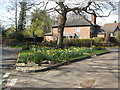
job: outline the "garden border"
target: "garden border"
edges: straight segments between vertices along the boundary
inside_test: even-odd
[[[91,56],[88,56],[84,57],[72,60],[68,61],[55,65],[41,69],[35,70],[29,70],[23,71],[28,73],[33,72],[41,72],[46,71],[57,68],[57,67],[65,65],[68,65],[75,62],[81,61],[85,59],[92,58],[92,56]],[[109,50],[108,52],[106,52],[94,55],[93,56],[99,56],[104,54],[111,53]],[[23,66],[16,66],[19,67],[25,67]],[[18,59],[17,62],[19,59],[18,57]],[[19,56],[19,55],[18,54],[18,56]],[[16,62],[16,64],[17,64],[17,63]]]

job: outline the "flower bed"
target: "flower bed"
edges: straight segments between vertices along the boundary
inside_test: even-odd
[[[93,55],[97,53],[97,54],[107,52],[107,50],[103,48],[99,48],[93,47],[93,49],[91,49],[83,47],[82,48],[78,47],[71,47],[63,49],[57,49],[49,47],[32,47],[34,48],[30,48],[30,50],[26,50],[20,51],[19,58],[18,62],[26,63],[31,61],[36,63],[36,64],[40,65],[45,63],[46,64],[57,64],[71,60],[73,58],[79,58],[83,56],[88,56]]]

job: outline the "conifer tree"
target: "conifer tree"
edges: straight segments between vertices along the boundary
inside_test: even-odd
[[[26,21],[26,14],[27,2],[23,0],[21,3],[20,1],[21,9],[19,16],[18,25],[18,30],[21,31],[19,30],[24,30],[25,29]]]

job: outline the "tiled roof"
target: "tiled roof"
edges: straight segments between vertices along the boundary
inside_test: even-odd
[[[72,16],[67,18],[67,20],[65,26],[89,26],[94,24],[90,23],[92,22],[88,20],[79,15],[74,15]],[[54,27],[59,26],[57,24],[55,25],[52,26]],[[98,26],[97,24],[96,26]]]
[[[117,27],[119,27],[120,30],[120,23],[107,23],[109,24],[105,24],[102,28],[104,30],[108,32],[114,32]]]

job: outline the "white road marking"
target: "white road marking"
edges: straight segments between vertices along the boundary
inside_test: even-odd
[[[16,83],[17,79],[12,79],[9,84],[9,86],[12,86]]]
[[[0,86],[4,81],[6,80],[0,80]]]
[[[8,86],[12,86],[16,83],[17,79],[8,79],[8,77],[9,77],[11,73],[7,73],[2,77],[5,79],[1,80],[0,81],[0,85],[4,84],[2,83],[6,81],[6,85]]]
[[[4,78],[8,78],[11,73],[7,73],[2,77]]]

